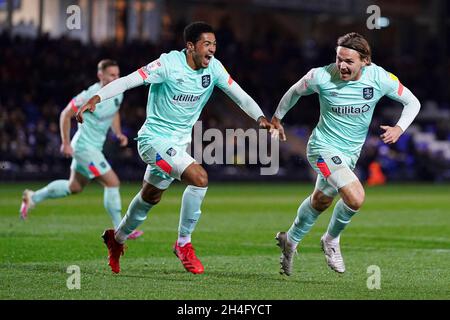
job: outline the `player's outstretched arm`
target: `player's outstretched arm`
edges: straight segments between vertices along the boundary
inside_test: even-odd
[[[281,123],[282,118],[286,115],[291,108],[297,103],[301,96],[309,95],[315,92],[310,82],[313,77],[313,69],[304,76],[296,83],[292,86],[289,89],[283,96],[279,103],[277,108],[272,118],[271,122],[274,126],[275,129],[279,132],[279,136],[282,141],[286,141],[286,136],[283,127]]]
[[[130,89],[144,84],[144,80],[138,71],[136,71],[126,76],[113,81],[99,90],[96,95],[89,99],[87,103],[80,108],[76,114],[76,118],[78,122],[83,123],[83,113],[87,110],[94,113],[96,104],[102,101],[106,100],[122,93]]]
[[[280,120],[285,116],[288,112],[298,101],[301,95],[302,94],[297,91],[300,86],[298,85],[301,80],[295,84],[284,94],[278,105],[273,117],[274,117]]]
[[[268,129],[270,133],[273,133],[273,125],[267,120],[258,104],[234,81],[226,87],[220,87],[241,109],[250,117],[257,121],[260,127],[263,128]]]

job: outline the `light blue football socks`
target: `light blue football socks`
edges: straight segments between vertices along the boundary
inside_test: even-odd
[[[196,225],[201,214],[201,204],[206,194],[207,188],[197,187],[190,185],[186,187],[186,188],[183,194],[179,226],[179,245],[183,246],[185,243],[190,242],[190,236]],[[142,199],[140,191],[134,198],[130,204],[127,213],[122,220],[115,235],[115,239],[120,243],[124,243],[130,234],[142,224],[146,220],[148,213],[154,205],[146,202]]]
[[[154,205],[147,202],[143,200],[141,194],[140,190],[139,193],[134,197],[129,206],[126,214],[120,223],[116,233],[115,238],[118,242],[124,244],[130,234],[140,225],[146,220],[148,213]]]
[[[36,191],[31,198],[34,203],[37,204],[47,199],[52,199],[65,197],[71,194],[69,187],[69,180],[56,180],[48,184],[46,187],[45,187]]]
[[[350,222],[352,217],[358,212],[352,209],[346,205],[341,198],[336,204],[328,227],[327,234],[333,238],[338,238],[340,234]]]
[[[115,229],[117,229],[121,221],[121,200],[120,196],[119,187],[105,187],[104,190],[104,206],[107,212],[110,216],[112,220],[114,228]]]
[[[69,180],[55,180],[47,185],[47,186],[36,191],[34,193],[32,197],[32,201],[37,204],[47,199],[51,199],[62,198],[70,195],[71,193],[69,187]],[[121,219],[121,200],[119,191],[119,187],[108,188],[104,187],[104,205],[106,210],[110,216],[113,222],[114,228],[117,228],[120,223]]]
[[[178,244],[181,246],[190,241],[190,236],[194,230],[197,223],[200,217],[201,213],[201,205],[204,198],[206,194],[208,187],[197,187],[192,185],[188,185],[183,193],[181,210],[178,231],[179,235]]]
[[[311,195],[302,202],[297,211],[297,216],[294,221],[287,233],[288,238],[289,242],[295,246],[299,243],[310,230],[315,223],[320,214],[320,212],[312,207],[311,202]]]

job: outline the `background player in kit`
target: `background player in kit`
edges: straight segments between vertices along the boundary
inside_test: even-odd
[[[186,151],[187,145],[190,141],[192,128],[216,85],[233,99],[248,115],[258,122],[261,127],[272,129],[272,125],[267,121],[258,105],[230,76],[221,63],[214,56],[216,49],[216,38],[211,26],[202,22],[193,22],[184,29],[184,39],[187,47],[181,51],[172,51],[126,77],[118,79],[101,90],[84,106],[77,113],[77,121],[83,121],[82,117],[84,110],[95,110],[96,103],[104,101],[131,88],[145,84],[151,84],[148,99],[146,120],[138,134],[138,150],[141,157],[148,165],[144,176],[143,187],[130,203],[128,210],[117,231],[107,229],[103,236],[109,252],[109,264],[113,272],[120,272],[119,258],[123,253],[123,245],[128,235],[145,220],[149,211],[161,200],[161,196],[175,178],[188,184],[183,194],[178,233],[178,238],[173,247],[174,252],[187,271],[197,274],[204,272],[204,267],[196,255],[191,243],[191,235],[200,217],[201,211],[200,207],[208,187],[208,177],[206,172]]]
[[[61,152],[64,156],[73,158],[71,165],[71,171],[69,180],[55,180],[45,187],[34,192],[28,189],[24,191],[20,210],[21,218],[26,219],[29,211],[37,204],[47,199],[61,198],[82,192],[85,186],[93,179],[99,181],[104,187],[104,206],[112,220],[114,228],[117,228],[121,220],[121,200],[119,190],[120,180],[102,153],[103,145],[110,127],[123,148],[128,144],[128,138],[121,132],[119,109],[123,99],[123,94],[117,95],[113,99],[100,103],[95,112],[87,115],[84,123],[78,125],[78,130],[70,142],[70,135],[71,119],[82,105],[98,92],[102,87],[119,78],[120,71],[117,62],[109,59],[104,59],[98,63],[97,74],[100,81],[94,84],[73,98],[60,115]],[[133,239],[141,235],[143,231],[135,231],[129,237]]]
[[[335,271],[341,273],[345,271],[345,265],[341,254],[339,241],[341,233],[364,202],[365,194],[361,183],[353,172],[366,136],[376,103],[385,95],[394,100],[402,103],[404,107],[400,118],[395,126],[380,126],[385,131],[380,137],[384,143],[390,144],[395,143],[412,122],[420,110],[420,104],[417,98],[405,87],[400,82],[397,77],[371,62],[371,50],[366,40],[358,33],[350,33],[338,38],[336,52],[336,62],[324,67],[312,69],[286,92],[282,98],[272,119],[272,123],[279,133],[281,140],[287,140],[280,121],[297,102],[300,97],[318,92],[320,104],[320,119],[308,142],[307,151],[308,162],[318,174],[314,192],[301,203],[294,221],[288,232],[280,232],[275,236],[282,252],[280,260],[282,274],[290,275],[293,267],[293,256],[299,243],[309,231],[320,214],[331,205],[335,196],[339,194],[341,198],[336,204],[326,233],[321,238],[321,243],[328,265]]]

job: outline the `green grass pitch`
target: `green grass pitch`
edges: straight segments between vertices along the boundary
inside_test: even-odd
[[[122,259],[122,273],[113,276],[107,264],[106,249],[100,237],[104,229],[110,226],[110,220],[103,207],[103,191],[96,183],[89,185],[82,194],[63,199],[45,201],[32,211],[27,221],[20,221],[18,212],[22,190],[26,187],[37,188],[45,184],[13,184],[1,183],[0,191],[0,299],[280,299],[450,299],[450,185],[390,185],[366,189],[366,202],[342,236],[341,246],[347,269],[345,275],[338,275],[328,268],[319,244],[320,237],[326,229],[331,213],[330,209],[324,213],[301,244],[295,262],[293,275],[289,277],[279,275],[279,250],[274,241],[275,232],[288,229],[294,219],[298,205],[312,190],[312,184],[245,184],[241,183],[211,184],[202,208],[203,214],[193,236],[193,244],[205,267],[204,275],[193,275],[185,271],[171,249],[176,237],[183,186],[179,184],[173,186],[164,194],[162,202],[154,208],[141,228],[145,233],[142,238],[128,242],[128,249]],[[79,265],[81,273],[81,289],[69,290],[65,284],[70,274],[66,270],[72,265]],[[381,273],[381,289],[368,289],[368,266],[379,266]],[[122,184],[121,191],[124,210],[139,188],[139,184]]]

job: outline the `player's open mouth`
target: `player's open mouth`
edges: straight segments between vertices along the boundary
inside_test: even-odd
[[[213,56],[214,55],[206,55],[204,61],[205,59],[205,64],[208,65]]]
[[[345,71],[341,70],[340,73],[342,77],[345,77],[351,75],[351,72],[349,71]]]

